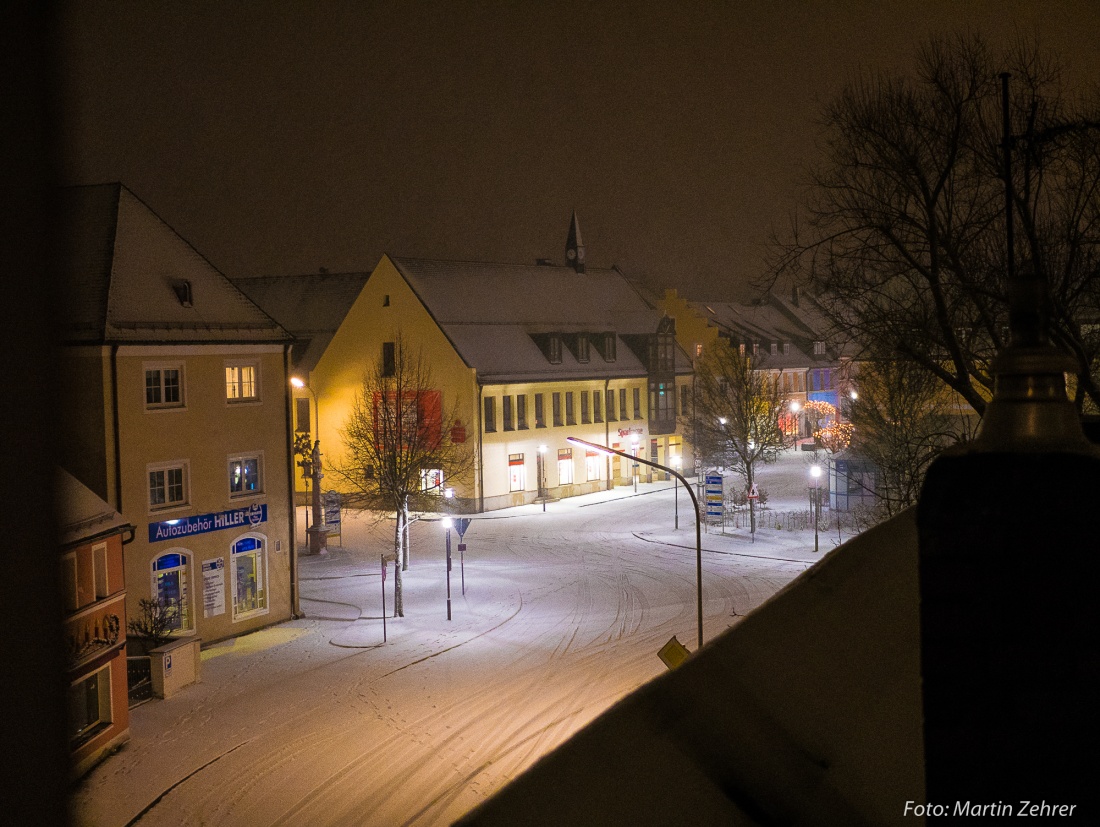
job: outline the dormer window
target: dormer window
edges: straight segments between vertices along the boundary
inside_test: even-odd
[[[590,361],[589,350],[590,346],[588,337],[584,334],[578,334],[576,341],[576,350],[577,362],[586,363]]]
[[[771,355],[774,356],[778,355],[778,342],[772,342],[770,348]]]
[[[790,342],[783,342],[783,355],[790,355]]]
[[[562,361],[562,343],[560,334],[551,334],[548,341],[548,359],[551,364],[560,364]]]
[[[826,352],[825,347],[825,341],[814,341],[814,355],[817,356],[825,355]]]
[[[617,341],[615,333],[605,333],[603,336],[603,357],[606,362],[615,362],[617,358]]]

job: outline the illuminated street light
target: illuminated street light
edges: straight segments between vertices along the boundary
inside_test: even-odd
[[[575,444],[581,445],[604,454],[612,454],[636,461],[671,474],[684,485],[692,501],[696,525],[697,579],[697,625],[698,645],[701,649],[703,642],[702,576],[701,549],[701,525],[699,517],[698,500],[685,479],[677,470],[637,456],[632,457],[625,452],[603,446],[574,437],[567,437],[566,441]]]
[[[453,525],[452,518],[448,516],[442,519],[442,523],[446,531],[446,558],[447,618],[449,622],[452,618],[451,595],[450,581],[451,563],[451,529]]]
[[[316,429],[311,458],[311,472],[310,476],[312,483],[311,501],[312,523],[306,530],[310,554],[323,554],[327,552],[326,541],[328,531],[325,524],[321,493],[321,481],[323,477],[321,466],[321,454],[319,448],[319,404],[316,394],[308,384],[298,376],[290,377],[290,383],[294,388],[307,390],[314,401],[314,425]]]
[[[819,465],[815,464],[810,467],[810,475],[814,482],[812,506],[813,510],[813,518],[815,538],[815,552],[819,552],[819,537],[818,526],[820,511],[820,478],[823,471]]]

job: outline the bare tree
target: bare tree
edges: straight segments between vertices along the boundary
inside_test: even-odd
[[[859,370],[860,393],[850,406],[853,424],[852,449],[857,455],[871,461],[876,468],[875,485],[871,493],[875,496],[877,517],[889,517],[915,504],[928,466],[945,448],[972,437],[977,419],[953,392],[947,389],[931,374],[911,362],[894,360],[864,363]]]
[[[769,276],[808,280],[837,334],[861,346],[863,359],[908,359],[960,395],[980,416],[992,391],[991,360],[1007,344],[1008,330],[1005,163],[1000,72],[1011,75],[1011,201],[1016,218],[1012,258],[1034,274],[1034,305],[1047,311],[1050,338],[1076,365],[1075,399],[1080,409],[1098,404],[1100,292],[1100,96],[1070,102],[1062,88],[1060,67],[1034,44],[1020,42],[1005,54],[995,56],[978,36],[959,36],[929,40],[918,52],[910,74],[869,73],[849,85],[823,111],[825,139],[823,159],[811,176],[802,218],[779,248]]]
[[[349,460],[333,471],[367,506],[395,512],[394,550],[395,558],[395,616],[403,616],[402,572],[408,568],[408,528],[411,514],[417,510],[440,510],[444,486],[467,479],[473,468],[472,444],[456,441],[449,425],[464,417],[454,404],[444,411],[443,399],[420,349],[411,349],[399,332],[395,340],[391,359],[384,356],[365,376],[342,432]]]
[[[696,436],[695,450],[705,464],[727,469],[743,477],[748,489],[753,488],[756,464],[774,461],[782,449],[792,444],[793,438],[783,432],[778,418],[786,409],[786,401],[781,394],[778,383],[764,366],[765,358],[746,354],[738,347],[720,339],[696,361],[696,397],[692,421],[685,423],[685,429],[692,428]]]

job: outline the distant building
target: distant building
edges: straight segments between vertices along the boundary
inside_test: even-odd
[[[297,419],[299,430],[315,394],[326,468],[344,461],[342,432],[363,376],[391,351],[398,334],[424,354],[440,391],[443,411],[457,404],[460,416],[442,425],[476,444],[476,474],[466,483],[446,479],[446,469],[423,469],[425,487],[455,487],[456,498],[470,510],[489,510],[532,502],[539,497],[538,470],[542,464],[546,494],[555,499],[633,482],[633,463],[586,452],[565,441],[568,435],[644,456],[662,464],[690,464],[676,420],[690,384],[690,361],[675,343],[675,322],[648,306],[621,271],[588,265],[575,215],[568,236],[565,267],[542,262],[529,265],[442,261],[384,256],[350,302],[348,293],[360,276],[349,273],[341,282],[325,273],[288,278],[239,280],[238,285],[300,339],[311,324],[327,342],[322,353],[311,346],[312,358],[296,365],[309,389],[298,392]],[[643,479],[650,478],[649,468],[638,466]]]
[[[136,617],[141,598],[154,598],[174,612],[174,634],[215,641],[290,618],[294,604],[294,543],[290,453],[291,426],[288,375],[292,338],[124,186],[110,184],[65,189],[61,194],[68,237],[64,240],[65,288],[59,328],[63,346],[59,382],[65,414],[62,454],[73,475],[138,528],[125,554],[127,615]]]
[[[126,596],[122,547],[134,538],[134,528],[114,509],[68,473],[59,470],[55,490],[58,513],[56,521],[60,536],[61,598],[64,615],[64,639],[68,673],[68,723],[73,776],[80,777],[110,751],[129,739],[126,645]]]

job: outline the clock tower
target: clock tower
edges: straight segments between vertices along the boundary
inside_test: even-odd
[[[572,266],[577,273],[585,273],[585,250],[581,236],[576,211],[573,210],[566,246],[566,257],[568,265]]]

